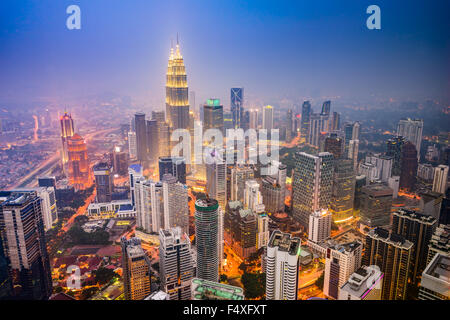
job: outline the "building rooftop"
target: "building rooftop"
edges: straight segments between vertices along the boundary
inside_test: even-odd
[[[301,244],[301,242],[300,238],[294,237],[291,238],[291,235],[288,233],[282,233],[281,231],[277,230],[272,233],[272,234],[269,241],[268,246],[273,247],[278,247],[278,250],[287,252],[291,255],[298,255]]]
[[[370,266],[363,266],[355,271],[341,288],[340,290],[345,291],[354,296],[364,299],[366,295],[375,288],[375,287],[383,279],[384,275],[381,271],[377,276],[376,272],[378,271]]]
[[[393,215],[409,218],[407,219],[413,220],[431,225],[433,225],[436,221],[436,220],[433,216],[427,215],[422,214],[412,210],[402,209],[400,209],[393,213]]]
[[[209,281],[197,278],[192,279],[192,286],[193,298],[200,300],[244,300],[244,294],[242,288],[225,284]]]

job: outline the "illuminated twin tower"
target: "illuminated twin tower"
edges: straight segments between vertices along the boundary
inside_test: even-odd
[[[167,121],[171,130],[180,129],[189,129],[189,105],[188,92],[187,77],[183,58],[181,54],[179,45],[177,40],[176,49],[171,48],[168,65],[166,80],[166,109]]]

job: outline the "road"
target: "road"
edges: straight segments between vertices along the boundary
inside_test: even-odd
[[[76,217],[80,216],[85,214],[88,207],[90,203],[94,201],[96,194],[95,189],[91,196],[89,196],[86,200],[84,205],[77,209],[76,213],[70,217],[66,223],[62,228],[63,231],[66,232],[70,229]]]

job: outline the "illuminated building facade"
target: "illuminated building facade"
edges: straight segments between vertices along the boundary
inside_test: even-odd
[[[244,110],[244,88],[231,88],[231,109],[233,124],[233,128],[241,128],[241,119],[243,118]]]
[[[408,278],[410,271],[414,244],[400,235],[393,233],[381,228],[376,228],[371,230],[366,236],[365,251],[363,259],[363,264],[367,266],[377,265],[384,274],[384,278],[382,288],[382,300],[405,300],[408,282]]]
[[[306,139],[308,137],[310,129],[310,121],[311,109],[311,105],[309,101],[304,101],[303,106],[302,104],[301,121],[301,136]]]
[[[79,134],[75,134],[67,140],[68,150],[68,171],[69,181],[72,186],[77,190],[83,190],[91,186],[92,182],[92,178],[90,170],[89,162],[87,154],[87,147],[85,141]]]
[[[361,222],[371,228],[376,227],[389,225],[391,212],[393,190],[384,184],[373,184],[361,188],[361,193],[360,214]]]
[[[298,286],[299,254],[301,243],[301,238],[293,237],[288,233],[283,233],[276,229],[271,235],[267,248],[266,265],[266,300],[297,300]]]
[[[330,210],[333,216],[333,220],[337,223],[347,221],[353,217],[353,209],[356,179],[352,160],[348,159],[337,159],[334,164],[334,174],[331,200],[330,205]]]
[[[191,244],[188,235],[182,232],[181,228],[177,227],[176,228],[164,229],[160,229],[159,234],[160,245],[159,248],[161,288],[170,296],[170,300],[191,300],[191,283],[194,276],[193,259],[191,251]]]
[[[178,42],[174,51],[171,47],[166,78],[166,111],[167,121],[171,130],[182,129],[189,129],[189,105],[188,90],[187,77],[183,58],[181,54]]]
[[[66,112],[60,118],[61,131],[62,147],[62,159],[63,165],[67,163],[68,161],[68,151],[67,140],[74,135],[74,127],[73,120],[71,116],[71,115]]]
[[[141,246],[141,240],[135,237],[128,240],[125,237],[121,238],[122,258],[123,279],[124,285],[124,292],[125,300],[144,300],[151,292],[151,277],[150,260]]]
[[[93,166],[93,171],[95,179],[96,193],[96,198],[97,202],[102,203],[111,202],[112,198],[112,194],[114,190],[113,176],[111,168],[108,163],[100,162]]]
[[[402,152],[401,166],[400,183],[400,188],[405,189],[411,191],[415,187],[418,163],[417,158],[417,152],[414,144],[408,141],[403,145]]]

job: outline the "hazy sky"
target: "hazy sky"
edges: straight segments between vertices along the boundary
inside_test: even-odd
[[[300,99],[304,97],[339,96],[348,97],[391,97],[401,99],[448,98],[450,89],[449,73],[450,69],[449,59],[450,1],[381,0],[249,1],[201,0],[170,1],[166,0],[0,0],[0,101],[60,100],[110,92],[128,96],[162,107],[164,100],[165,75],[171,39],[175,42],[178,31],[187,69],[189,88],[196,92],[197,104],[209,97],[220,97],[228,108],[230,86],[244,86],[247,97],[253,101],[276,102],[283,98]],[[81,7],[81,30],[67,30],[66,25],[66,7],[75,3]],[[366,7],[375,3],[381,7],[381,30],[368,30],[366,26]]]

